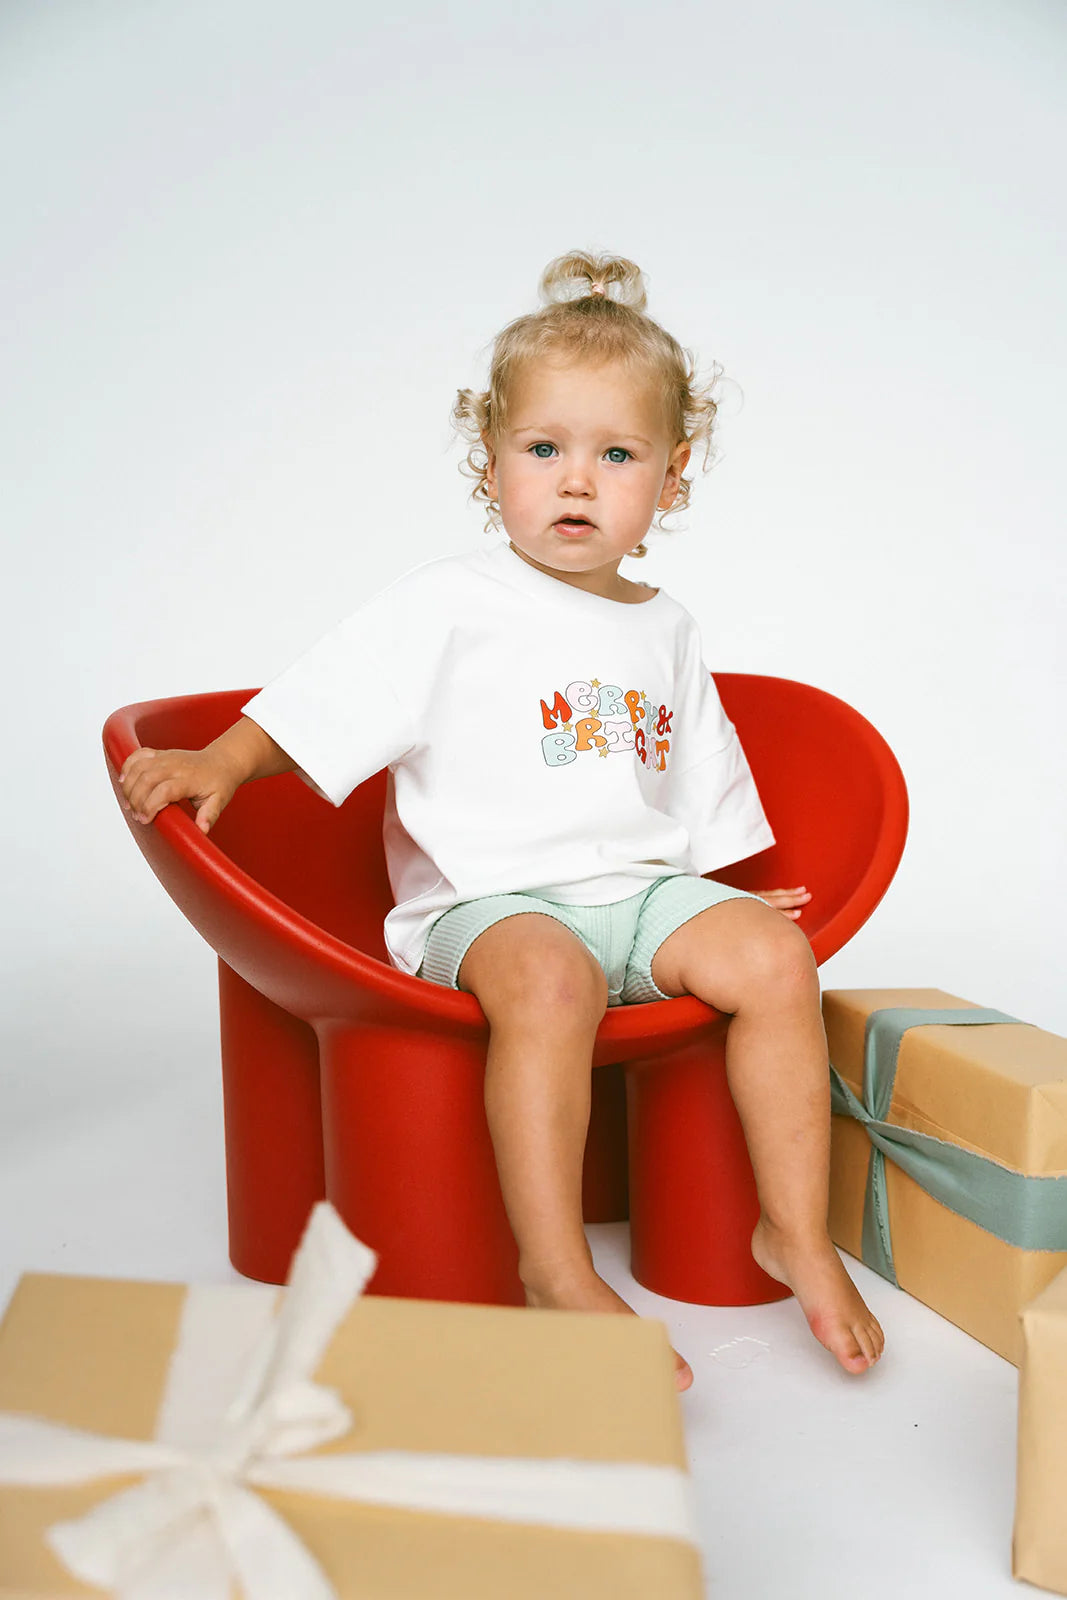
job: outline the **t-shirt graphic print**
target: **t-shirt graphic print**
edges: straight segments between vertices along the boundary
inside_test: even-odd
[[[673,713],[664,704],[654,705],[642,689],[628,688],[594,679],[573,681],[563,690],[556,690],[550,705],[544,698],[540,702],[543,726],[553,730],[542,737],[542,750],[547,766],[563,766],[590,752],[604,759],[611,754],[633,752],[646,768],[666,773]]]

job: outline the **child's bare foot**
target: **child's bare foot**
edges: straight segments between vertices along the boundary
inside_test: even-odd
[[[828,1235],[815,1239],[784,1235],[761,1217],[752,1237],[752,1254],[764,1271],[792,1289],[816,1338],[832,1353],[847,1371],[857,1374],[867,1371],[882,1355],[885,1339],[880,1325],[865,1304],[839,1258]]]
[[[588,1273],[533,1287],[525,1285],[526,1302],[528,1306],[543,1309],[563,1309],[638,1314],[591,1269]],[[673,1349],[677,1390],[689,1389],[693,1381],[693,1373],[687,1362]]]

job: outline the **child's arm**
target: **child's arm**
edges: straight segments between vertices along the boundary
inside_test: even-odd
[[[139,823],[149,824],[164,806],[188,797],[196,808],[196,825],[206,834],[243,782],[299,769],[294,761],[267,733],[248,717],[244,717],[202,750],[157,750],[141,746],[125,762],[119,777],[125,807]]]

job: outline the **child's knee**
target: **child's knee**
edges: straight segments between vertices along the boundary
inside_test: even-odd
[[[461,964],[456,983],[475,995],[493,1026],[511,1023],[548,1028],[597,1024],[607,1007],[608,987],[602,968],[576,934],[562,922],[545,914],[532,912],[512,916],[490,926],[473,941]]]
[[[817,967],[809,941],[802,930],[776,913],[778,920],[768,919],[761,924],[756,935],[748,941],[745,950],[746,980],[750,995],[767,999],[810,990],[813,984],[818,992]]]

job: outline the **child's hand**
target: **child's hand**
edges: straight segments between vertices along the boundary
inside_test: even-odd
[[[791,918],[799,918],[801,913],[799,909],[795,910],[789,909],[811,899],[811,895],[803,885],[793,889],[779,889],[764,891],[752,891],[774,908],[781,910],[783,914]]]
[[[147,825],[167,804],[189,798],[196,809],[196,826],[206,834],[229,802],[238,786],[233,770],[210,750],[156,750],[142,746],[127,759],[119,776],[124,809],[132,813],[134,820]]]

